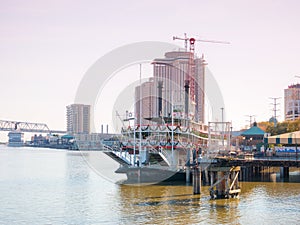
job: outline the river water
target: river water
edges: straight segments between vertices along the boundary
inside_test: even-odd
[[[0,145],[0,224],[300,224],[300,183],[266,182],[241,182],[242,192],[239,199],[215,200],[210,200],[207,186],[202,187],[202,195],[193,195],[192,187],[184,184],[178,185],[126,186],[114,182],[123,177],[113,177],[113,171],[117,165],[112,162],[107,156],[99,152],[85,152],[83,157],[81,152],[48,149],[30,148],[11,148]],[[87,158],[97,159],[97,163],[101,166],[97,169],[88,162]]]

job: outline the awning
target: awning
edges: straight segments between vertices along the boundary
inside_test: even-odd
[[[74,139],[74,136],[66,134],[67,135],[64,135],[60,138],[65,139]]]
[[[296,131],[294,132],[286,133],[278,135],[270,136],[266,138],[265,139],[265,143],[268,144],[299,144],[300,146],[300,131]]]

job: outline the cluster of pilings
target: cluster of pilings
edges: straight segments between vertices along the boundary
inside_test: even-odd
[[[234,167],[234,166],[230,167],[212,167],[209,169],[210,173],[211,185],[209,191],[210,189],[210,195],[212,199],[215,199],[234,198],[238,197],[241,190],[238,183],[238,178],[240,170],[239,166]]]
[[[245,167],[241,167],[241,170],[239,176],[239,180],[242,181],[276,181],[276,172],[274,172],[274,167],[264,166],[243,166]],[[289,167],[280,167],[279,171],[280,177],[281,178],[289,180]]]
[[[195,166],[191,168],[188,168],[187,172],[186,181],[190,183],[190,172],[192,173],[193,189],[193,194],[200,194],[201,190],[201,183],[206,184],[210,184],[210,195],[212,199],[234,198],[238,197],[241,190],[239,185],[239,181],[251,181],[259,179],[260,180],[276,181],[276,173],[274,172],[272,167],[267,166],[242,166],[244,167],[236,166],[227,167],[223,166],[210,166],[202,171],[200,166]],[[289,167],[280,167],[280,178],[287,179],[289,178]]]
[[[212,199],[233,198],[237,197],[241,191],[238,182],[238,178],[240,170],[239,166],[235,167],[211,167],[203,171],[203,175],[204,175],[203,179],[204,183],[210,176],[210,195]],[[201,186],[201,168],[196,166],[192,168],[193,180],[193,194],[200,194]]]

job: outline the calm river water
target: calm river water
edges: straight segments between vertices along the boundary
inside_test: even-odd
[[[10,148],[0,145],[0,224],[300,224],[300,183],[245,182],[241,183],[242,189],[240,199],[220,200],[210,200],[208,186],[202,187],[202,195],[192,195],[192,186],[184,185],[171,186],[165,185],[141,186],[129,186],[117,184],[111,180],[115,181],[122,177],[114,177],[113,172],[117,165],[106,156],[99,152],[85,152],[83,158],[80,152],[31,148]],[[86,161],[94,161],[93,167]],[[97,163],[100,168],[95,168]]]

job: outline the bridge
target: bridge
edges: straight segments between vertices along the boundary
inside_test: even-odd
[[[62,134],[67,132],[66,131],[54,130],[50,130],[47,124],[41,123],[24,122],[18,121],[14,121],[0,120],[0,131],[14,131],[27,132],[46,133],[58,133]]]

